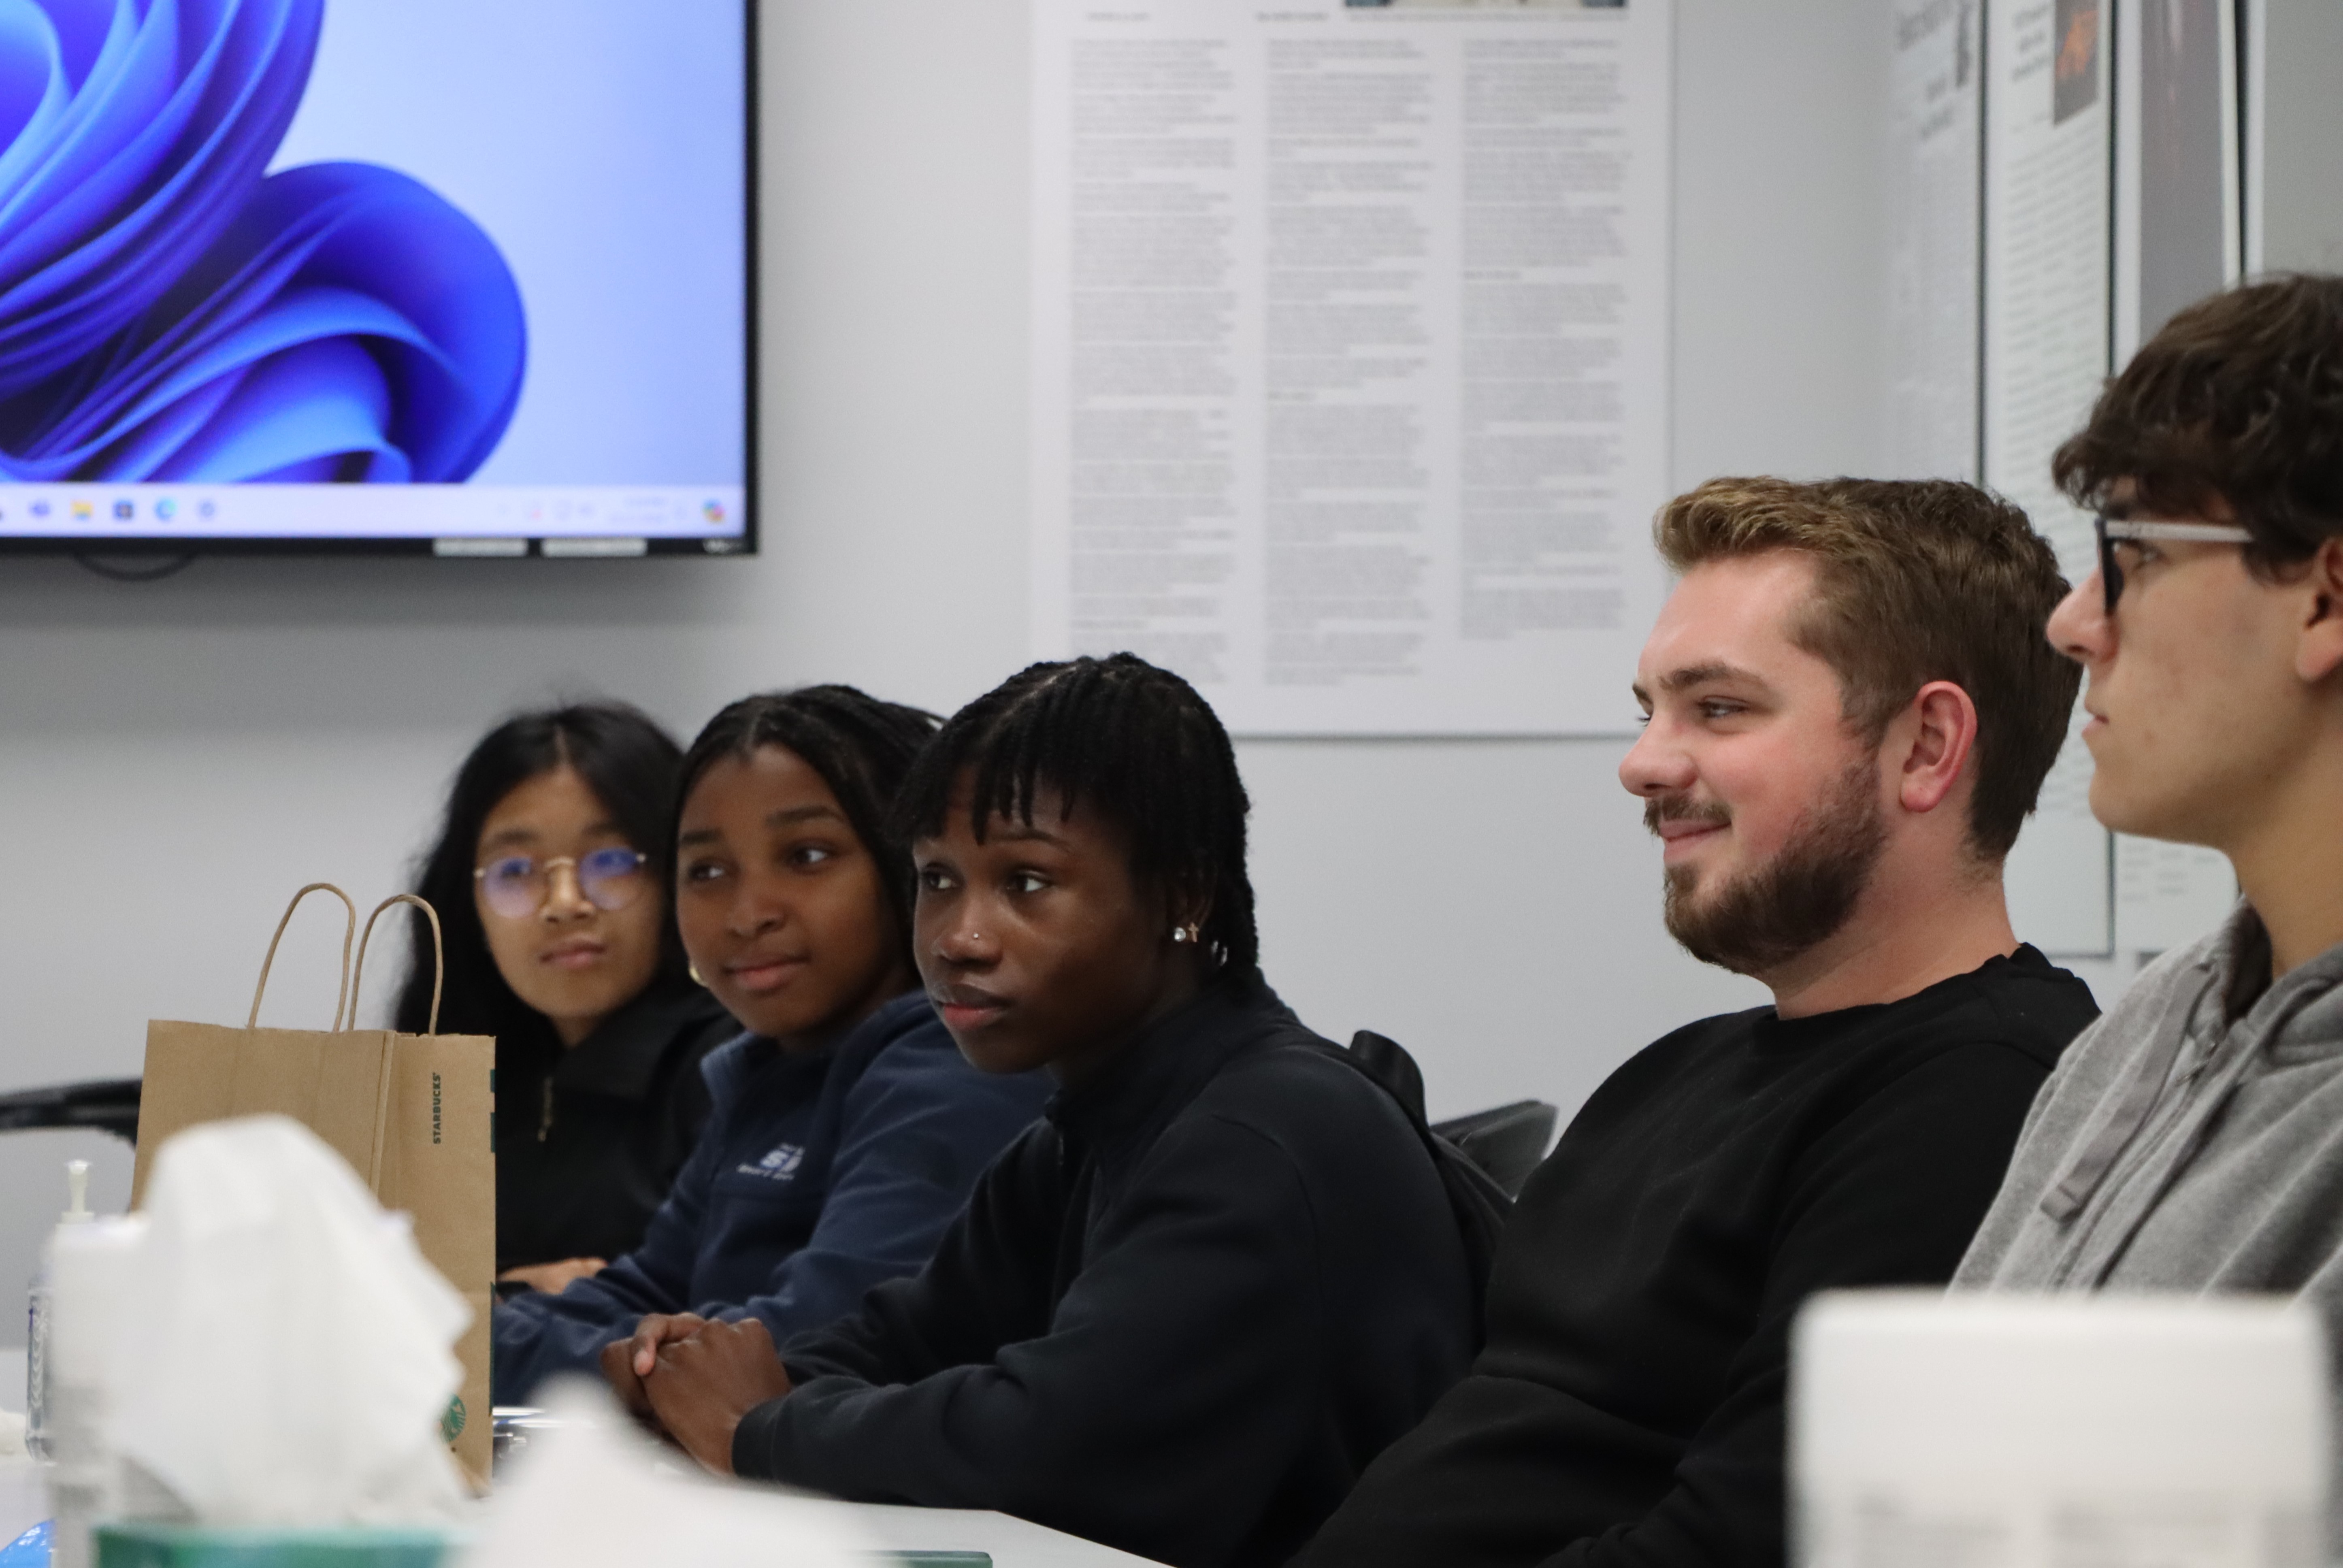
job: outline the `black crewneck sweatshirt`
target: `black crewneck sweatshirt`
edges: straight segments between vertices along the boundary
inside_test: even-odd
[[[1784,1561],[1784,1405],[1789,1323],[1802,1301],[1820,1289],[1946,1282],[1995,1193],[2029,1106],[2061,1050],[2097,1013],[2087,987],[2028,947],[1902,1000],[1785,1021],[1768,1009],[1709,1019],[1667,1035],[1629,1060],[1590,1099],[1524,1191],[1503,1235],[1489,1291],[1487,1342],[1473,1370],[1414,1431],[1383,1452],[1298,1562],[1312,1568],[1774,1568]]]
[[[794,1483],[856,1500],[1000,1510],[1183,1568],[1279,1563],[1306,1540],[1381,1448],[1412,1426],[1469,1364],[1472,1293],[1461,1237],[1429,1154],[1395,1101],[1301,1024],[1253,972],[1222,980],[1058,1098],[987,1172],[923,1273],[873,1288],[857,1315],[781,1347],[796,1391],[751,1411],[736,1432],[732,1458],[740,1475]]]

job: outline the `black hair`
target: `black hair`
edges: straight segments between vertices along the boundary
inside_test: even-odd
[[[565,766],[572,768],[609,813],[628,846],[646,855],[651,883],[668,901],[651,990],[689,987],[688,966],[672,913],[673,819],[680,749],[670,735],[640,709],[614,701],[583,701],[513,716],[483,737],[459,768],[448,794],[437,840],[417,864],[414,890],[434,907],[441,924],[446,980],[437,1026],[442,1033],[488,1035],[513,1045],[555,1040],[552,1024],[514,993],[495,964],[475,900],[474,874],[481,830],[494,809],[522,784]],[[410,962],[393,1012],[397,1030],[419,1033],[428,1026],[433,989],[429,929],[422,915],[410,911]]]
[[[920,709],[876,699],[849,685],[827,684],[744,698],[727,706],[708,722],[683,757],[675,797],[677,815],[708,769],[726,758],[745,759],[760,747],[776,746],[791,751],[821,776],[877,867],[902,958],[910,965],[911,868],[891,809],[915,758],[937,729],[937,716]],[[669,845],[677,837],[670,823]]]
[[[1227,732],[1205,699],[1185,680],[1131,654],[1033,664],[951,717],[920,757],[903,789],[901,814],[906,839],[930,837],[941,830],[956,783],[970,776],[970,828],[980,843],[991,817],[1032,823],[1037,790],[1055,789],[1069,814],[1080,806],[1096,810],[1121,832],[1129,848],[1132,877],[1141,887],[1194,899],[1206,905],[1200,944],[1226,965],[1246,970],[1259,962],[1254,897],[1246,869],[1247,799]]]

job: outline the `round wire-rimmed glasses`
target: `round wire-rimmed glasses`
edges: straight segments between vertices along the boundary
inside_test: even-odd
[[[646,883],[647,855],[631,849],[612,846],[578,856],[558,857],[541,862],[524,855],[500,856],[474,870],[483,900],[494,912],[509,919],[528,919],[542,909],[549,894],[553,871],[566,866],[572,870],[580,894],[599,910],[611,912],[625,908],[639,897]]]

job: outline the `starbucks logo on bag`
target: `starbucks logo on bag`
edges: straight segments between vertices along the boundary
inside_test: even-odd
[[[461,1396],[452,1396],[439,1422],[439,1427],[444,1442],[453,1443],[465,1428],[467,1422],[467,1411]]]

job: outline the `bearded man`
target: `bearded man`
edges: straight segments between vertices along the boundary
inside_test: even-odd
[[[2065,736],[2078,682],[2042,634],[2065,589],[2050,550],[2017,509],[1965,484],[1716,479],[1670,503],[1655,524],[1657,545],[1680,578],[1644,651],[1634,689],[1647,723],[1620,769],[1664,847],[1666,926],[1695,957],[1762,980],[1775,1005],[1688,1024],[1636,1054],[1592,1096],[1521,1196],[1490,1282],[1485,1347],[1467,1377],[1375,1463],[1300,1559],[1313,1568],[1775,1564],[1784,1560],[1784,1399],[1790,1322],[1805,1297],[1822,1289],[1946,1282],[1992,1199],[2032,1101],[2064,1047],[2097,1013],[2086,986],[2016,940],[2000,869]]]

